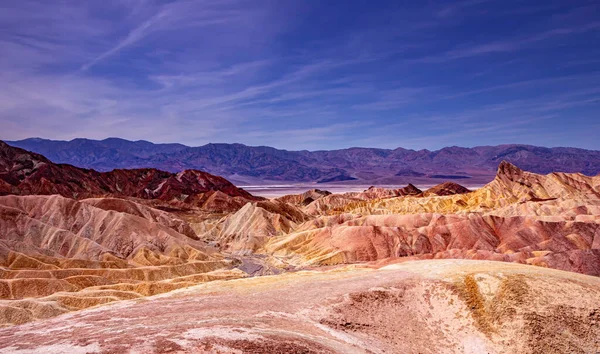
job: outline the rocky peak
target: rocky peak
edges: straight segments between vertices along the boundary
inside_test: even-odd
[[[503,178],[508,178],[509,180],[513,180],[518,177],[522,176],[524,171],[519,168],[511,163],[504,160],[499,164],[497,172],[497,177]]]
[[[425,191],[425,195],[436,194],[434,195],[443,196],[459,194],[463,194],[471,192],[470,190],[459,184],[452,182],[446,182],[435,186]]]
[[[418,194],[422,192],[420,189],[413,185],[414,184],[409,183],[407,186],[401,189],[405,195],[414,195]]]

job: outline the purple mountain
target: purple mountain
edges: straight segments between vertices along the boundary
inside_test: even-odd
[[[324,151],[286,151],[264,146],[254,147],[237,144],[209,144],[197,147],[190,147],[179,144],[155,144],[145,141],[131,141],[115,138],[102,140],[76,139],[69,141],[56,141],[37,138],[6,142],[11,145],[42,154],[57,163],[66,163],[81,167],[107,171],[117,168],[134,168],[151,167],[174,172],[189,169],[198,169],[222,176],[238,183],[260,183],[272,181],[291,182],[314,182],[329,183],[341,181],[353,183],[375,183],[436,182],[442,180],[454,179],[465,185],[485,183],[494,178],[498,164],[504,159],[526,170],[538,173],[563,172],[578,172],[588,175],[597,175],[600,171],[600,151],[571,148],[549,148],[525,145],[480,146],[472,148],[448,147],[434,151],[425,150],[358,148]]]

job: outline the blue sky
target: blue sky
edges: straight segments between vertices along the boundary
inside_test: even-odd
[[[559,0],[539,1],[484,0],[446,1],[309,1],[267,0],[167,1],[24,1],[2,0],[0,10],[0,138],[10,140],[36,136],[57,139],[117,137],[199,145],[211,142],[236,142],[290,149],[333,149],[353,146],[430,149],[453,145],[466,146],[523,143],[546,146],[570,146],[600,150],[600,2],[594,1]]]

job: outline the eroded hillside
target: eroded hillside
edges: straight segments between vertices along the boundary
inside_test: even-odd
[[[543,268],[501,262],[454,260],[429,260],[408,262],[378,269],[348,267],[325,271],[307,271],[271,276],[213,282],[145,299],[134,299],[90,310],[86,310],[23,326],[0,329],[0,353],[25,353],[34,351],[98,353],[102,352],[257,353],[532,353],[596,352],[599,348],[600,328],[600,278]]]
[[[335,194],[318,190],[271,199],[257,198],[221,178],[198,171],[186,171],[176,174],[154,170],[124,170],[102,173],[53,163],[41,156],[2,144],[0,168],[0,325],[11,326],[39,320],[30,327],[17,326],[0,333],[4,339],[1,351],[17,352],[60,345],[57,350],[118,351],[132,345],[145,350],[220,351],[379,352],[428,352],[428,343],[435,343],[436,352],[499,352],[561,352],[564,348],[599,349],[595,327],[600,306],[600,177],[561,173],[542,175],[526,172],[507,162],[500,163],[495,180],[473,192],[455,183],[445,183],[423,191],[411,185],[396,189],[370,188],[362,192]],[[53,328],[58,321],[73,329],[88,343],[71,342],[57,333],[34,328]],[[122,323],[136,333],[131,337],[110,335]],[[402,327],[385,319],[388,313],[404,319]],[[88,321],[109,321],[104,331],[99,331]],[[190,320],[181,320],[176,313],[186,314]],[[139,343],[131,338],[153,338]],[[24,336],[35,338],[23,345]],[[207,283],[189,290],[176,290]],[[515,333],[528,334],[515,340]],[[147,320],[156,325],[150,331]],[[149,315],[135,317],[138,311]]]

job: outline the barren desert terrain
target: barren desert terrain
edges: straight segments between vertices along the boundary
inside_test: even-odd
[[[360,191],[337,193],[316,189],[269,199],[253,195],[222,178],[191,169],[175,174],[152,169],[99,172],[53,163],[42,156],[0,143],[0,325],[0,353],[60,352],[103,353],[199,352],[382,353],[531,353],[596,352],[600,348],[600,178],[568,173],[534,174],[502,161],[493,181],[473,191],[451,181],[423,190],[411,184],[396,189],[373,187]]]

